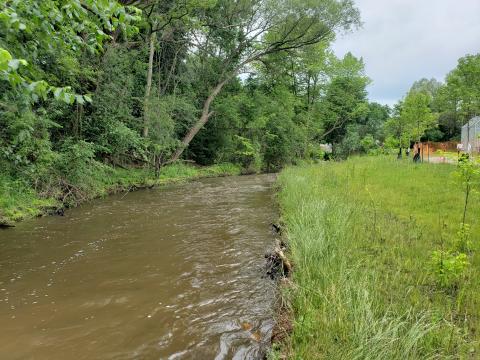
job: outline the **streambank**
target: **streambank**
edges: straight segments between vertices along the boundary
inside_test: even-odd
[[[36,189],[29,183],[20,180],[16,180],[0,177],[0,227],[14,226],[16,222],[29,218],[52,214],[62,214],[65,209],[75,207],[87,201],[111,194],[181,182],[189,181],[201,178],[239,175],[241,170],[238,166],[231,164],[221,164],[204,167],[182,164],[173,164],[163,168],[158,177],[151,171],[137,168],[114,168],[105,166],[99,171],[86,174],[82,183],[76,183],[72,181],[58,181],[46,188]]]
[[[376,157],[372,158],[354,158],[341,163],[326,163],[314,166],[292,167],[285,170],[278,177],[278,198],[288,246],[287,255],[293,265],[291,284],[280,288],[282,302],[286,304],[282,312],[290,317],[291,333],[274,343],[271,358],[333,359],[358,358],[418,359],[451,357],[476,358],[479,353],[479,302],[480,288],[478,282],[480,259],[477,251],[472,251],[468,257],[470,265],[464,274],[456,278],[450,288],[440,285],[431,266],[433,252],[455,237],[462,211],[462,192],[452,180],[453,167],[419,164]],[[472,225],[471,242],[479,244],[479,204],[475,202],[471,206],[467,221]]]

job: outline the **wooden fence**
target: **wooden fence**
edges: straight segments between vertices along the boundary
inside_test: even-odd
[[[438,151],[449,152],[457,152],[457,146],[460,142],[453,141],[449,141],[447,142],[424,142],[419,144],[421,153],[425,156],[439,156],[439,155]]]

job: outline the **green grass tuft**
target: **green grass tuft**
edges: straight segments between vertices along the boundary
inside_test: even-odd
[[[4,222],[7,223],[20,220],[29,217],[39,216],[44,208],[55,206],[56,202],[55,199],[49,198],[44,199],[38,196],[34,190],[25,183],[19,180],[14,180],[4,176],[0,177],[0,222]]]

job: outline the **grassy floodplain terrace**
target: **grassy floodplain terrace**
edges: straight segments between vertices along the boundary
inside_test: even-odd
[[[458,167],[452,165],[415,164],[406,160],[400,161],[385,157],[355,157],[343,162],[326,162],[321,164],[287,168],[279,175],[279,201],[291,258],[294,264],[292,284],[282,292],[293,313],[293,331],[286,342],[277,346],[288,358],[303,359],[367,359],[478,358],[480,318],[479,279],[480,204],[477,196],[470,198],[466,218],[470,231],[469,240],[470,248],[461,266],[447,259],[440,265],[434,254],[451,247],[457,240],[464,207],[464,192],[454,174]],[[447,282],[439,273],[443,271],[451,275]]]

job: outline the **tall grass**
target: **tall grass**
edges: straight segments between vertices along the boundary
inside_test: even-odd
[[[0,175],[0,223],[19,220],[25,217],[31,217],[40,215],[43,208],[55,205],[54,199],[43,199],[26,183],[20,180],[15,180],[4,175]]]
[[[279,177],[279,200],[282,211],[282,219],[286,226],[291,259],[294,263],[293,285],[283,293],[292,307],[294,331],[281,350],[291,358],[300,359],[390,359],[474,358],[480,355],[478,347],[480,306],[479,261],[478,255],[474,255],[470,272],[454,295],[437,288],[429,273],[428,265],[432,250],[438,248],[444,239],[453,236],[461,219],[462,194],[450,175],[455,168],[450,165],[418,165],[381,158],[355,158],[342,163],[331,163],[286,169]],[[477,200],[470,210],[470,221],[473,226],[474,242],[478,243],[480,205]]]

